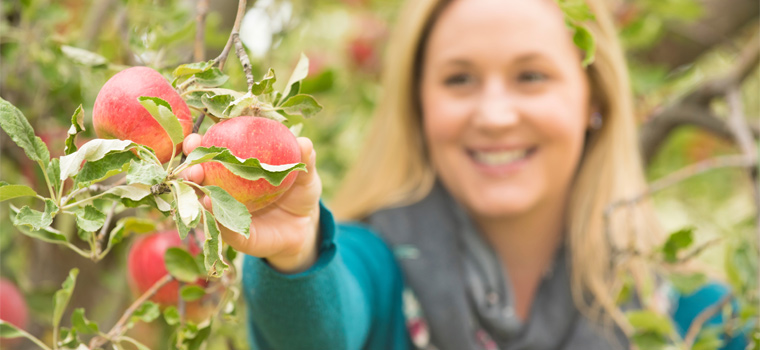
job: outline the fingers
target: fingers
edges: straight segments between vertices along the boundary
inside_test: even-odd
[[[179,177],[197,184],[202,184],[205,177],[204,170],[200,164],[196,164],[183,171],[179,175]]]
[[[301,150],[301,158],[302,162],[306,164],[307,172],[300,172],[296,180],[296,184],[304,184],[308,183],[312,181],[313,177],[317,176],[316,171],[316,152],[314,148],[311,140],[305,137],[300,137],[297,139]]]
[[[202,140],[200,135],[196,133],[192,133],[187,136],[184,140],[182,146],[184,154],[186,155],[190,154],[193,150],[199,146],[200,146]]]

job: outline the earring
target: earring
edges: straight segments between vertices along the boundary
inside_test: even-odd
[[[603,120],[602,115],[598,112],[593,112],[590,121],[590,128],[593,130],[600,130],[603,124]]]

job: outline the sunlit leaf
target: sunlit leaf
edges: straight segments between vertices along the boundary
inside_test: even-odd
[[[0,126],[14,142],[24,150],[29,159],[47,165],[50,160],[50,154],[45,144],[39,137],[35,136],[34,131],[27,119],[20,110],[7,101],[0,97]]]
[[[97,182],[100,182],[112,176],[122,173],[128,169],[128,164],[134,160],[140,160],[132,151],[124,151],[122,152],[114,152],[106,155],[102,158],[96,161],[89,161],[84,164],[75,177],[75,187],[85,187]]]
[[[161,126],[169,136],[172,143],[175,146],[181,143],[184,139],[184,132],[179,120],[173,112],[170,104],[164,100],[157,97],[141,96],[137,98],[139,102]]]
[[[253,95],[258,96],[264,94],[268,94],[274,91],[273,85],[276,81],[276,78],[274,70],[270,68],[264,77],[259,81],[254,83],[252,87],[251,92]]]
[[[87,232],[93,232],[98,230],[104,225],[106,218],[106,214],[105,214],[93,206],[92,205],[88,205],[76,211],[76,218],[77,226],[83,230]]]
[[[132,160],[130,163],[126,179],[128,184],[138,183],[148,185],[156,185],[164,182],[168,175],[164,168],[155,162],[142,160],[138,161]]]
[[[164,256],[165,267],[170,274],[178,280],[188,283],[195,282],[201,274],[196,265],[192,255],[183,249],[175,247],[167,249]]]
[[[68,276],[62,285],[62,289],[56,291],[54,298],[53,323],[53,327],[56,328],[60,325],[60,321],[67,306],[74,289],[79,271],[76,267],[70,271]]]
[[[213,66],[213,60],[209,60],[211,61],[197,62],[191,63],[178,66],[173,72],[173,76],[178,77],[185,75],[189,75],[198,73],[203,72],[207,70]]]
[[[284,100],[286,100],[290,97],[298,94],[300,86],[300,81],[307,77],[309,68],[309,59],[305,54],[301,53],[299,60],[296,66],[289,79],[285,89],[283,92]]]
[[[204,191],[211,199],[214,212],[214,216],[222,225],[235,232],[239,233],[248,238],[251,221],[251,216],[246,207],[234,198],[226,191],[220,187],[214,186],[204,186]]]
[[[204,230],[206,235],[203,246],[204,259],[204,265],[206,270],[210,276],[217,277],[221,276],[229,267],[224,260],[222,249],[222,242],[220,236],[221,234],[213,215],[210,211],[204,210]]]
[[[109,153],[119,151],[124,151],[136,145],[129,140],[107,139],[95,139],[88,142],[75,152],[61,157],[60,162],[61,171],[60,180],[64,180],[71,176],[76,175],[80,170],[83,161],[96,161],[101,159]]]
[[[109,62],[106,58],[96,53],[83,49],[66,45],[62,45],[61,50],[63,54],[75,62],[82,65],[93,67],[105,66]]]
[[[84,123],[84,111],[81,104],[80,104],[73,114],[71,118],[71,126],[68,131],[68,136],[65,142],[65,147],[64,151],[66,155],[70,154],[76,151],[77,149],[75,142],[77,134],[85,130]]]
[[[58,212],[58,208],[52,200],[46,198],[45,203],[45,210],[42,212],[32,209],[27,206],[22,207],[12,219],[14,226],[29,226],[33,231],[38,231],[51,225],[53,221],[53,215]]]
[[[299,163],[279,165],[271,165],[259,162],[256,158],[241,159],[233,155],[228,149],[219,147],[198,147],[189,154],[186,161],[192,165],[210,161],[219,162],[234,174],[249,180],[265,179],[271,184],[278,186],[291,171],[306,171],[305,163]]]
[[[36,196],[37,194],[33,189],[27,186],[23,185],[9,184],[5,183],[0,185],[0,201],[3,201],[15,198],[21,197],[32,196]]]

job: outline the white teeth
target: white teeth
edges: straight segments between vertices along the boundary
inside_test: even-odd
[[[521,150],[516,150],[493,152],[472,152],[473,158],[478,162],[488,165],[503,165],[517,161],[522,159],[527,156],[528,151],[526,148]]]

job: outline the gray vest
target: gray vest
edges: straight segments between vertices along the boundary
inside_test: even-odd
[[[458,237],[468,223],[461,222],[462,213],[442,186],[436,185],[426,198],[408,206],[383,210],[370,215],[365,221],[378,232],[394,251],[405,253],[396,255],[403,270],[406,285],[413,291],[419,301],[430,331],[430,342],[426,349],[453,350],[477,349],[524,350],[534,349],[591,350],[628,348],[628,339],[617,329],[611,337],[582,316],[575,306],[570,292],[569,265],[562,252],[558,255],[553,270],[542,280],[535,297],[529,318],[524,324],[512,314],[513,319],[506,317],[506,322],[514,321],[514,332],[496,335],[492,332],[486,332],[493,343],[489,345],[483,341],[482,334],[485,326],[472,298],[468,293],[467,280],[473,276],[464,272],[462,240]],[[499,265],[498,260],[490,263]]]

